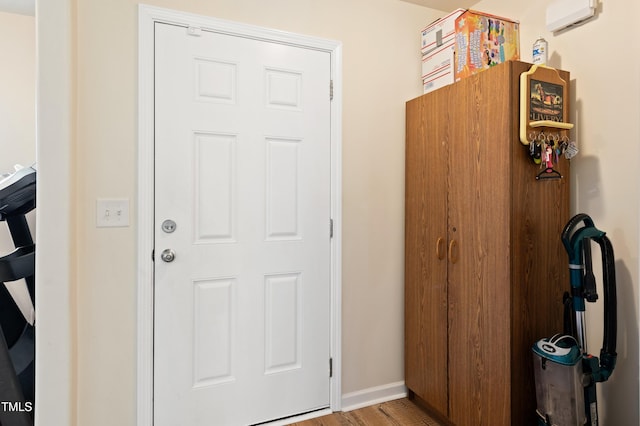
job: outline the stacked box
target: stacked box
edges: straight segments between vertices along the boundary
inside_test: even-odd
[[[464,13],[465,9],[457,9],[446,16],[435,21],[421,31],[422,75],[424,94],[454,82],[454,62],[456,19]]]
[[[519,36],[519,23],[508,19],[471,10],[467,10],[456,18],[455,54],[455,82],[493,66],[507,61],[520,59]]]
[[[456,19],[465,12],[465,9],[457,9],[444,17],[435,21],[422,30],[421,35],[421,50],[423,55],[425,55],[444,44],[447,44],[454,41],[456,28]]]
[[[422,71],[423,93],[428,93],[432,91],[445,86],[454,82],[454,65],[455,47],[454,43],[450,43],[430,52],[429,54],[423,56],[422,63]]]

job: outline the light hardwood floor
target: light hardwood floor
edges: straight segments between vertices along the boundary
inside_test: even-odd
[[[400,399],[378,404],[352,411],[346,412],[340,412],[318,418],[292,424],[291,426],[385,426],[389,425],[398,426],[412,426],[416,425],[437,426],[443,426],[431,417],[421,408],[406,398]]]

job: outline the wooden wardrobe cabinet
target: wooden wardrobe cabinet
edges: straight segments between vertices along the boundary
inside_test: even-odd
[[[553,180],[535,180],[540,168],[528,156],[528,148],[519,142],[519,76],[531,66],[521,62],[508,62],[406,103],[405,338],[405,379],[410,396],[449,423],[461,426],[503,426],[535,424],[535,395],[531,347],[539,339],[562,331],[563,306],[562,294],[569,289],[568,260],[559,235],[569,219],[569,162],[562,157],[555,167],[564,178]],[[561,71],[561,77],[569,83],[569,74]]]

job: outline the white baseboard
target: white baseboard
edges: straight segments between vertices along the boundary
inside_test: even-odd
[[[342,411],[345,412],[380,403],[402,398],[407,396],[407,388],[405,387],[404,380],[399,382],[391,383],[358,391],[345,394],[342,397]]]
[[[402,381],[345,394],[342,397],[342,407],[341,411],[345,412],[393,400],[402,398],[407,396],[407,390],[403,381]],[[331,408],[326,409],[317,411],[298,416],[267,423],[264,426],[282,426],[327,415],[332,413]]]

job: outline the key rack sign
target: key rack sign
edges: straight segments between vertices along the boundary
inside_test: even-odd
[[[520,103],[520,141],[525,145],[529,145],[531,132],[548,131],[554,131],[561,137],[567,136],[568,130],[573,129],[573,124],[567,122],[569,117],[568,104],[568,86],[566,81],[561,78],[556,69],[540,65],[533,65],[530,70],[521,74],[520,81],[521,98]]]

